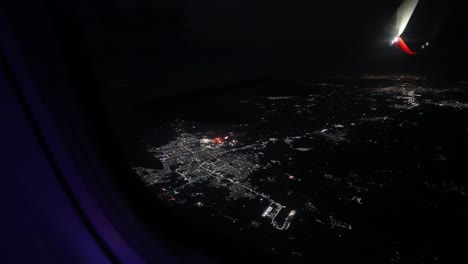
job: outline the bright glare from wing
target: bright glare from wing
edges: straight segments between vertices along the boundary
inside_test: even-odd
[[[397,10],[396,25],[396,31],[399,37],[402,33],[403,33],[415,9],[419,1],[420,0],[405,0],[400,6]]]

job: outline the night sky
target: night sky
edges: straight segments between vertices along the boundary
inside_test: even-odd
[[[77,16],[81,18],[84,37],[95,60],[99,74],[111,84],[135,82],[139,85],[186,85],[180,80],[189,80],[194,86],[201,87],[257,78],[263,75],[300,77],[321,75],[382,74],[388,73],[463,76],[465,71],[458,66],[466,59],[467,23],[461,3],[456,1],[421,0],[403,36],[408,45],[418,53],[421,43],[428,41],[433,45],[417,56],[409,56],[389,46],[388,28],[401,1],[393,0],[371,1],[310,1],[300,0],[291,2],[279,1],[250,1],[245,0],[227,1],[121,1],[104,1],[81,3]]]
[[[401,1],[396,0],[324,1],[299,0],[286,2],[274,0],[264,1],[241,0],[221,1],[216,0],[196,1],[151,0],[136,1],[85,0],[81,1],[46,1],[44,5],[48,9],[55,24],[58,37],[64,48],[68,61],[90,70],[103,90],[103,94],[119,92],[124,96],[147,98],[154,95],[177,94],[193,90],[216,86],[222,87],[235,83],[262,78],[296,80],[327,76],[359,76],[369,74],[413,74],[449,78],[463,79],[466,74],[464,63],[467,59],[468,27],[463,1],[453,0],[421,0],[403,36],[406,42],[419,55],[409,56],[389,45],[389,26]],[[430,41],[430,47],[420,53],[420,45]],[[30,21],[24,24],[29,27],[35,22],[31,15]]]

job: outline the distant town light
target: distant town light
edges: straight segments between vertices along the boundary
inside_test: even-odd
[[[211,141],[211,140],[207,138],[203,138],[202,140],[201,138],[201,143],[210,143]]]

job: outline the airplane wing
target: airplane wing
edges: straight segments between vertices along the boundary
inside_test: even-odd
[[[403,40],[400,36],[404,31],[419,1],[420,0],[406,0],[398,7],[396,15],[395,34],[391,44],[399,48],[404,52],[411,55],[417,54],[411,50]]]
[[[399,37],[404,31],[416,7],[419,1],[420,0],[405,0],[399,7],[397,10],[396,21],[396,30]]]

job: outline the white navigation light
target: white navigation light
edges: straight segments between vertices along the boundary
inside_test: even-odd
[[[397,36],[400,36],[404,31],[416,7],[419,1],[420,0],[405,0],[400,6],[397,10],[396,19],[396,28]]]
[[[426,46],[429,46],[429,42],[426,42]]]

